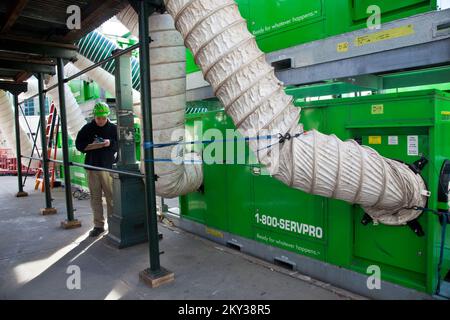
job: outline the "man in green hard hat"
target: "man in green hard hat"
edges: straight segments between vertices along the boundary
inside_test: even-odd
[[[76,139],[76,147],[80,152],[85,153],[85,164],[97,167],[111,169],[115,158],[115,154],[118,150],[117,135],[117,126],[111,122],[108,118],[110,114],[110,108],[106,103],[100,102],[94,106],[93,113],[94,119],[83,127],[78,133]],[[105,231],[104,226],[105,220],[103,212],[102,194],[106,199],[108,216],[112,216],[113,205],[112,192],[112,178],[109,173],[98,169],[86,169],[90,194],[90,202],[93,213],[94,226],[89,235],[92,237],[97,237]]]

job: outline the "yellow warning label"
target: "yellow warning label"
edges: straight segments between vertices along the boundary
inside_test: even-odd
[[[442,111],[441,113],[442,117],[442,121],[450,121],[450,111]]]
[[[380,136],[369,136],[369,144],[374,145],[381,145],[382,143],[382,137]]]
[[[356,38],[355,41],[355,46],[362,46],[382,41],[403,37],[408,36],[415,33],[414,25],[409,25],[405,26],[391,29]]]
[[[337,52],[348,52],[349,48],[349,42],[342,42],[337,45]]]
[[[376,105],[372,105],[371,111],[372,115],[383,114],[384,114],[384,106],[383,104],[380,104]]]
[[[224,237],[223,233],[217,230],[216,230],[206,227],[206,233],[215,237],[220,238],[224,238]]]

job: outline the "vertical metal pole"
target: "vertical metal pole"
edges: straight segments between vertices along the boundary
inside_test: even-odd
[[[108,217],[108,221],[109,231],[107,237],[108,241],[117,248],[125,248],[140,243],[148,241],[148,234],[145,227],[146,223],[145,202],[145,188],[143,178],[127,176],[119,174],[113,174],[113,214]],[[139,173],[139,165],[136,160],[136,149],[133,107],[131,67],[131,54],[130,52],[114,58],[115,64],[115,78],[118,148],[119,161],[112,167],[115,169],[129,171]],[[112,52],[115,54],[122,50],[118,49]]]
[[[134,135],[134,126],[133,103],[132,89],[131,66],[131,54],[130,52],[115,58],[116,99],[117,121],[119,142],[119,160],[116,166],[120,169],[127,170],[139,170],[136,161],[136,150]]]
[[[15,124],[16,146],[17,167],[18,187],[18,191],[17,196],[19,197],[28,196],[26,195],[28,194],[23,191],[22,179],[22,170],[21,147],[20,133],[19,112],[19,106],[18,93],[14,93],[14,102],[15,120]]]
[[[46,131],[45,108],[44,94],[43,91],[44,90],[43,75],[42,73],[38,73],[37,76],[38,81],[39,103],[40,120],[41,130],[41,136],[43,165],[42,165],[44,173],[45,202],[45,209],[49,209],[52,208],[52,202],[50,190],[50,185],[48,165],[48,157],[47,146]]]
[[[150,266],[150,272],[155,273],[160,270],[159,243],[157,224],[156,195],[155,189],[154,158],[153,148],[147,147],[153,143],[152,128],[151,90],[150,81],[149,29],[149,13],[148,6],[145,0],[139,0],[139,27],[140,59],[141,101],[142,113],[143,117],[145,168],[145,189],[146,193],[145,197],[146,205],[147,225],[149,244]]]
[[[64,173],[65,192],[67,215],[67,221],[73,221],[74,219],[72,196],[71,185],[70,168],[69,157],[68,142],[67,119],[66,114],[64,78],[64,63],[62,58],[58,58],[57,61],[58,86],[60,109],[60,113],[59,113],[61,122],[62,136],[63,165]]]

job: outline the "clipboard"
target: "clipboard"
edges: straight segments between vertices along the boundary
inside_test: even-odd
[[[93,143],[88,145],[84,150],[85,151],[90,151],[102,148],[105,146],[105,143],[103,142],[99,143]]]

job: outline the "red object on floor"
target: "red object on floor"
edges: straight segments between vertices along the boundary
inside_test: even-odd
[[[17,175],[17,158],[14,157],[11,149],[1,148],[0,149],[0,175]],[[27,166],[22,165],[22,173],[23,175],[27,175]],[[30,168],[28,172],[28,175],[34,175],[36,174],[36,170],[31,168]]]

